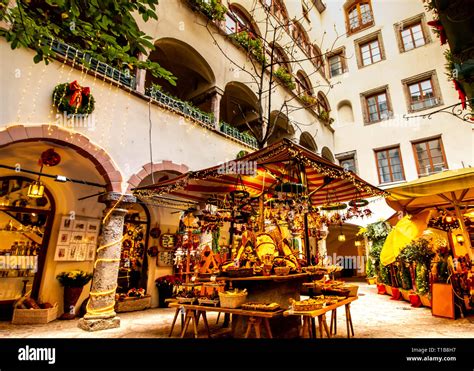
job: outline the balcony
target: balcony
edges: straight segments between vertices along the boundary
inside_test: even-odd
[[[213,113],[204,112],[194,107],[188,103],[172,97],[161,91],[157,90],[147,89],[145,95],[164,107],[179,114],[192,119],[205,128],[231,138],[244,145],[253,149],[257,149],[258,145],[257,140],[252,136],[241,133],[237,130],[232,130],[227,127],[234,129],[230,125],[223,123],[217,127]],[[74,67],[83,66],[92,74],[97,74],[117,82],[124,87],[135,91],[136,87],[136,78],[127,70],[123,72],[90,56],[87,52],[82,51],[58,40],[52,40],[49,45],[56,55],[67,60]]]
[[[77,64],[81,65],[89,69],[92,73],[96,73],[115,81],[131,89],[135,89],[136,85],[135,77],[131,75],[129,70],[121,71],[92,57],[86,52],[81,51],[67,44],[56,40],[52,40],[49,45],[56,54],[69,61],[71,61],[73,66]]]

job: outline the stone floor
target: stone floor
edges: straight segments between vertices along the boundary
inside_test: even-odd
[[[375,286],[371,286],[361,283],[359,291],[359,299],[351,305],[351,309],[355,333],[355,337],[362,338],[474,338],[474,317],[454,320],[433,317],[429,308],[412,308],[409,303],[402,301],[392,301],[388,295],[377,295]],[[121,323],[120,328],[91,333],[83,331],[77,327],[78,320],[66,321],[57,320],[45,325],[13,325],[7,322],[0,322],[0,337],[29,338],[152,338],[167,337],[174,314],[174,309],[151,309],[138,312],[120,313]],[[338,337],[344,337],[346,332],[345,325],[344,312],[341,308],[338,312]],[[211,330],[215,330],[223,334],[222,327],[222,320],[216,325],[216,314],[210,313],[208,317]],[[175,336],[178,336],[178,328],[175,328]],[[204,334],[204,329],[200,328],[201,334]]]

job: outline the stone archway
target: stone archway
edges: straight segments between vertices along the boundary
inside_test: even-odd
[[[95,166],[100,175],[105,179],[107,191],[122,192],[122,175],[118,168],[110,156],[104,149],[93,143],[85,136],[80,133],[67,130],[55,125],[26,126],[22,125],[14,125],[0,131],[0,149],[14,143],[23,142],[45,141],[65,145],[74,150],[82,156],[90,160]]]
[[[136,187],[147,177],[153,173],[161,171],[172,171],[180,173],[186,173],[189,169],[187,165],[174,163],[168,160],[164,160],[164,161],[156,163],[149,163],[145,165],[136,173],[131,176],[128,181],[128,185],[127,192],[130,192],[132,188]]]

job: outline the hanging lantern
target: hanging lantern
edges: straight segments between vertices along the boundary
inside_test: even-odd
[[[354,244],[356,247],[360,247],[362,244],[360,240],[355,240]]]
[[[40,180],[38,179],[37,181],[33,181],[30,185],[28,189],[27,196],[31,198],[42,198],[44,194],[44,186]]]
[[[341,242],[345,242],[346,240],[346,236],[341,232],[338,236],[338,241]]]
[[[456,236],[456,240],[461,246],[464,242],[464,236],[461,234],[457,234]]]

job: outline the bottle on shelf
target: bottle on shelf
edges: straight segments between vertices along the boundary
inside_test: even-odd
[[[14,227],[13,225],[13,221],[10,219],[5,229],[8,231],[13,231]]]

